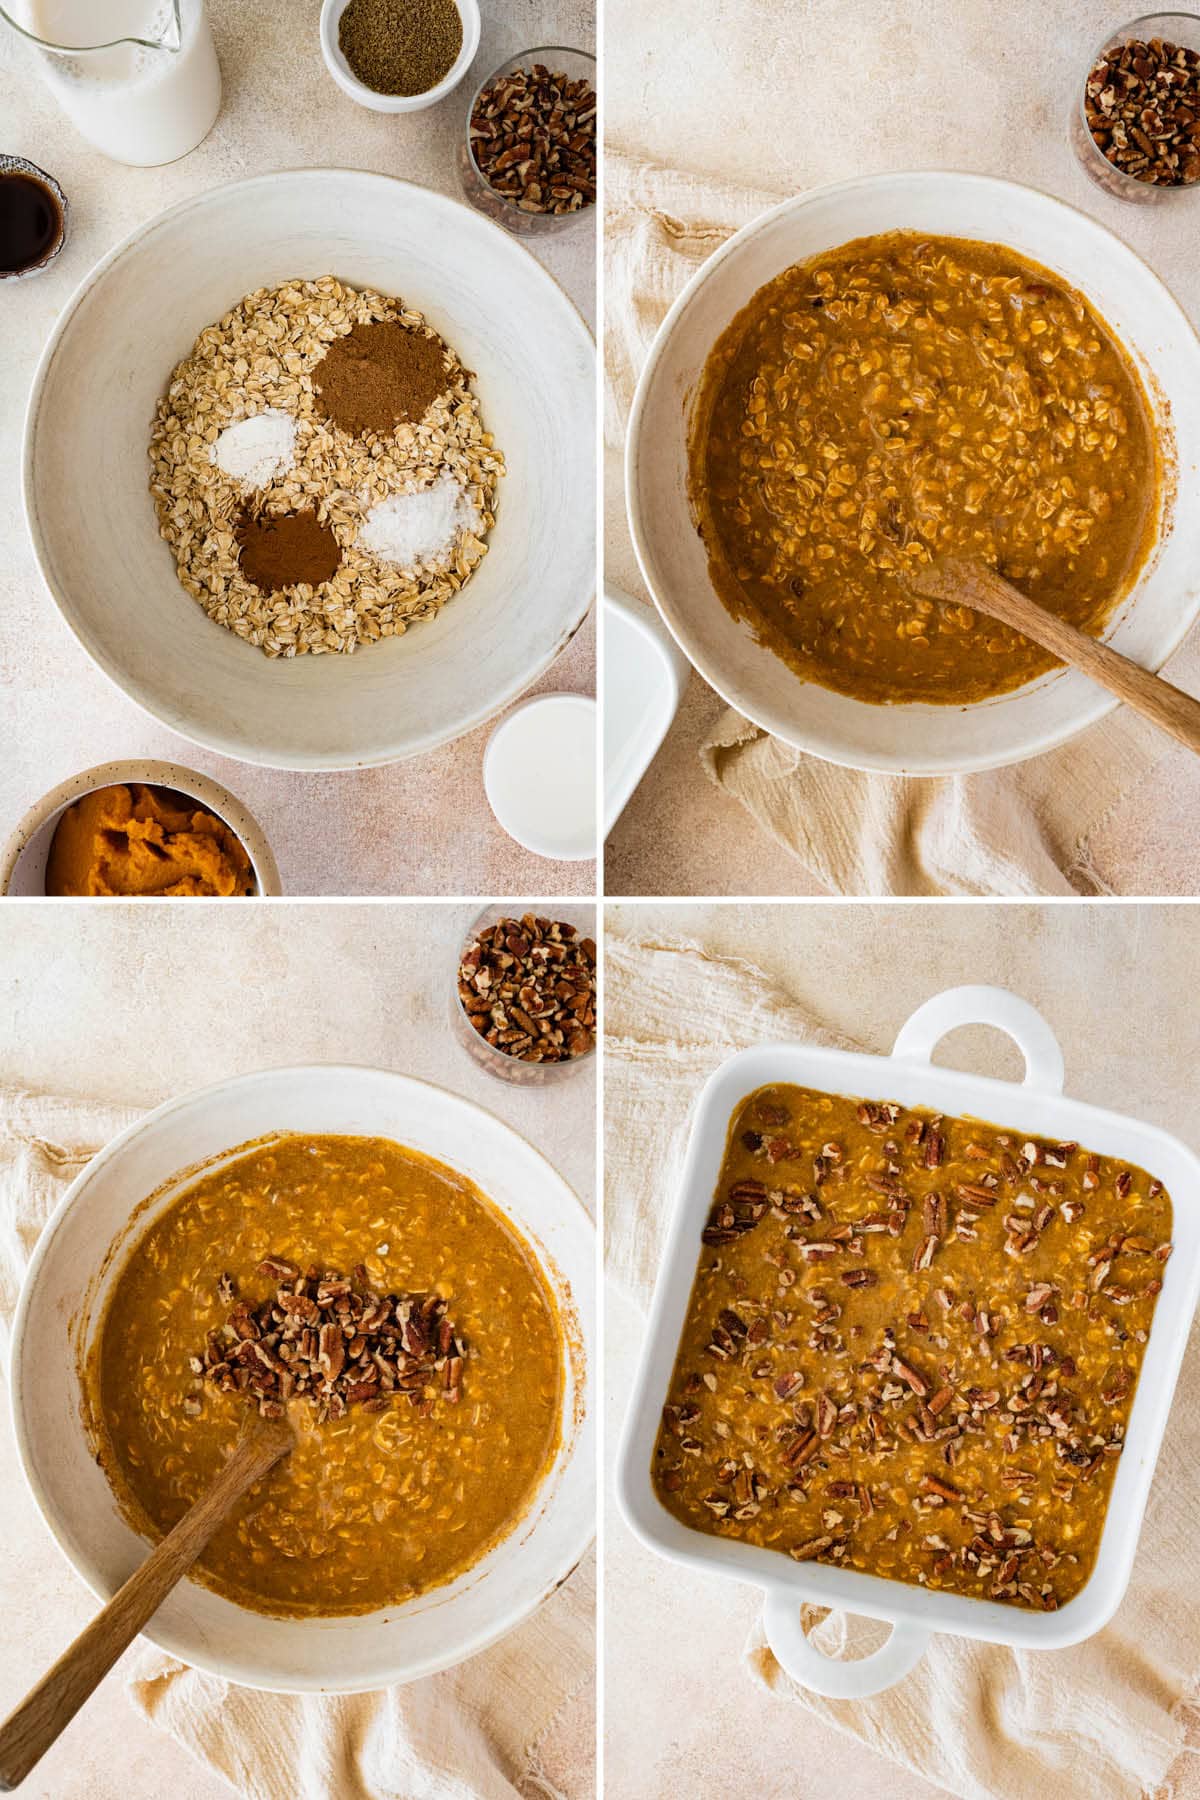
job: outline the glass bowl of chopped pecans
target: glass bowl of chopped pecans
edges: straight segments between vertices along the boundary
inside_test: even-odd
[[[595,907],[556,902],[546,912],[529,910],[529,903],[497,903],[486,907],[472,923],[457,951],[450,1002],[451,1022],[456,1036],[477,1064],[499,1079],[521,1085],[545,1085],[569,1077],[592,1063],[597,1038]]]
[[[1154,203],[1180,193],[1200,192],[1200,16],[1180,11],[1143,15],[1107,37],[1097,49],[1071,110],[1071,142],[1084,169],[1106,192],[1137,203]]]
[[[540,47],[510,58],[483,80],[471,100],[459,156],[460,181],[466,199],[487,216],[520,236],[546,234],[563,230],[591,212],[596,199],[597,133],[596,61],[590,53],[560,47]]]

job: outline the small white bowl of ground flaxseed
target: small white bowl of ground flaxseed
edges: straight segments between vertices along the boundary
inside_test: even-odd
[[[351,98],[371,110],[396,113],[423,109],[441,100],[457,86],[474,59],[480,39],[481,23],[477,0],[324,0],[320,20],[321,51],[328,71],[339,87]]]

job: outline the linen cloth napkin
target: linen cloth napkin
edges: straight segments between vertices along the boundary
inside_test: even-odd
[[[1106,890],[1090,855],[1092,841],[1109,816],[1143,784],[1163,775],[1165,762],[1183,754],[1164,735],[1122,706],[1107,719],[1057,751],[1011,768],[965,777],[926,779],[865,775],[819,761],[772,737],[729,708],[721,715],[701,749],[701,765],[716,786],[737,799],[776,843],[797,856],[831,892],[854,895],[1056,895]],[[732,233],[787,196],[659,166],[609,148],[605,159],[605,432],[610,447],[622,447],[634,388],[657,328],[685,282]],[[1194,633],[1168,665],[1171,681],[1200,692],[1200,634]]]
[[[283,1695],[254,1691],[194,1670],[148,1646],[140,1652],[126,1687],[134,1707],[250,1800],[518,1800],[582,1800],[591,1789],[591,1720],[585,1697],[594,1673],[594,1578],[590,1558],[525,1624],[491,1649],[436,1677],[385,1691],[354,1695]],[[5,1357],[22,1275],[42,1228],[65,1189],[99,1148],[139,1115],[129,1110],[0,1088],[0,1345]],[[545,1741],[578,1702],[578,1774],[562,1797],[542,1764]]]
[[[1200,1329],[1196,1327],[1185,1358],[1128,1592],[1111,1625],[1084,1644],[1054,1652],[1026,1653],[939,1634],[915,1669],[893,1688],[862,1702],[827,1700],[793,1684],[776,1662],[757,1624],[742,1650],[750,1678],[961,1800],[1137,1800],[1159,1788],[1186,1743],[1189,1711],[1200,1695],[1200,1635],[1194,1600],[1200,1578],[1200,1539],[1195,1528],[1195,1481],[1200,1462]],[[607,1267],[637,1305],[648,1303],[682,1160],[690,1108],[706,1075],[737,1048],[786,1038],[876,1050],[886,1046],[847,1046],[817,1017],[751,965],[709,955],[695,944],[610,934],[606,946],[605,1122]],[[805,1606],[806,1622],[827,1653],[880,1642],[879,1624]]]

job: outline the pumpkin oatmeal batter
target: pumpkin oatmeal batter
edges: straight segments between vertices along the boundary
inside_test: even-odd
[[[653,1482],[664,1507],[693,1529],[897,1580],[1049,1611],[1082,1589],[1094,1564],[1166,1259],[1170,1255],[1171,1199],[1146,1172],[1066,1143],[1030,1139],[980,1122],[781,1085],[753,1093],[735,1113],[653,1459]]]
[[[211,1541],[194,1574],[203,1584],[258,1612],[295,1616],[359,1613],[400,1603],[455,1579],[512,1530],[530,1504],[559,1441],[564,1343],[555,1304],[528,1245],[468,1180],[433,1160],[382,1138],[284,1136],[200,1178],[139,1236],[120,1271],[84,1374],[86,1419],[115,1494],[134,1527],[156,1538],[170,1528],[211,1482],[232,1448],[248,1404],[280,1411],[278,1369],[323,1367],[330,1384],[286,1399],[298,1440],[292,1453],[251,1490]],[[305,1359],[297,1336],[282,1329],[262,1338],[264,1384],[223,1391],[220,1374],[248,1322],[300,1308],[330,1319],[331,1289],[315,1271],[330,1272],[331,1287],[371,1292],[331,1354],[322,1328]],[[435,1322],[428,1348],[408,1335],[424,1301]],[[416,1362],[421,1386],[403,1385]]]
[[[1158,526],[1162,472],[1148,400],[1129,357],[1083,296],[1042,267],[999,245],[899,232],[859,239],[785,272],[761,289],[721,335],[705,366],[689,436],[690,493],[715,588],[724,606],[802,678],[867,702],[971,703],[1019,687],[1058,665],[1021,635],[960,605],[917,597],[905,579],[938,555],[978,558],[1082,630],[1097,636],[1145,563]]]

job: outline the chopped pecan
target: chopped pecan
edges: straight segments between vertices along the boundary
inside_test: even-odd
[[[278,1284],[270,1296],[255,1304],[245,1297],[237,1301],[223,1327],[208,1332],[203,1356],[190,1358],[192,1371],[224,1392],[243,1391],[265,1416],[280,1416],[288,1400],[305,1398],[321,1419],[342,1417],[351,1403],[381,1411],[397,1395],[406,1395],[416,1411],[428,1411],[427,1389],[436,1388],[451,1405],[460,1399],[466,1346],[456,1333],[440,1294],[380,1294],[368,1286],[361,1264],[352,1278],[313,1268],[302,1274],[294,1264],[268,1257],[259,1269]],[[669,1409],[675,1430],[685,1422],[688,1408]]]
[[[789,1548],[789,1556],[798,1561],[811,1560],[829,1547],[833,1542],[833,1537],[829,1533],[812,1538],[801,1544]]]
[[[573,925],[525,913],[520,920],[505,918],[482,930],[460,959],[457,994],[472,1028],[493,1048],[520,1061],[535,1063],[565,1062],[594,1049],[596,1020],[595,999],[596,948],[592,939],[579,937]]]

